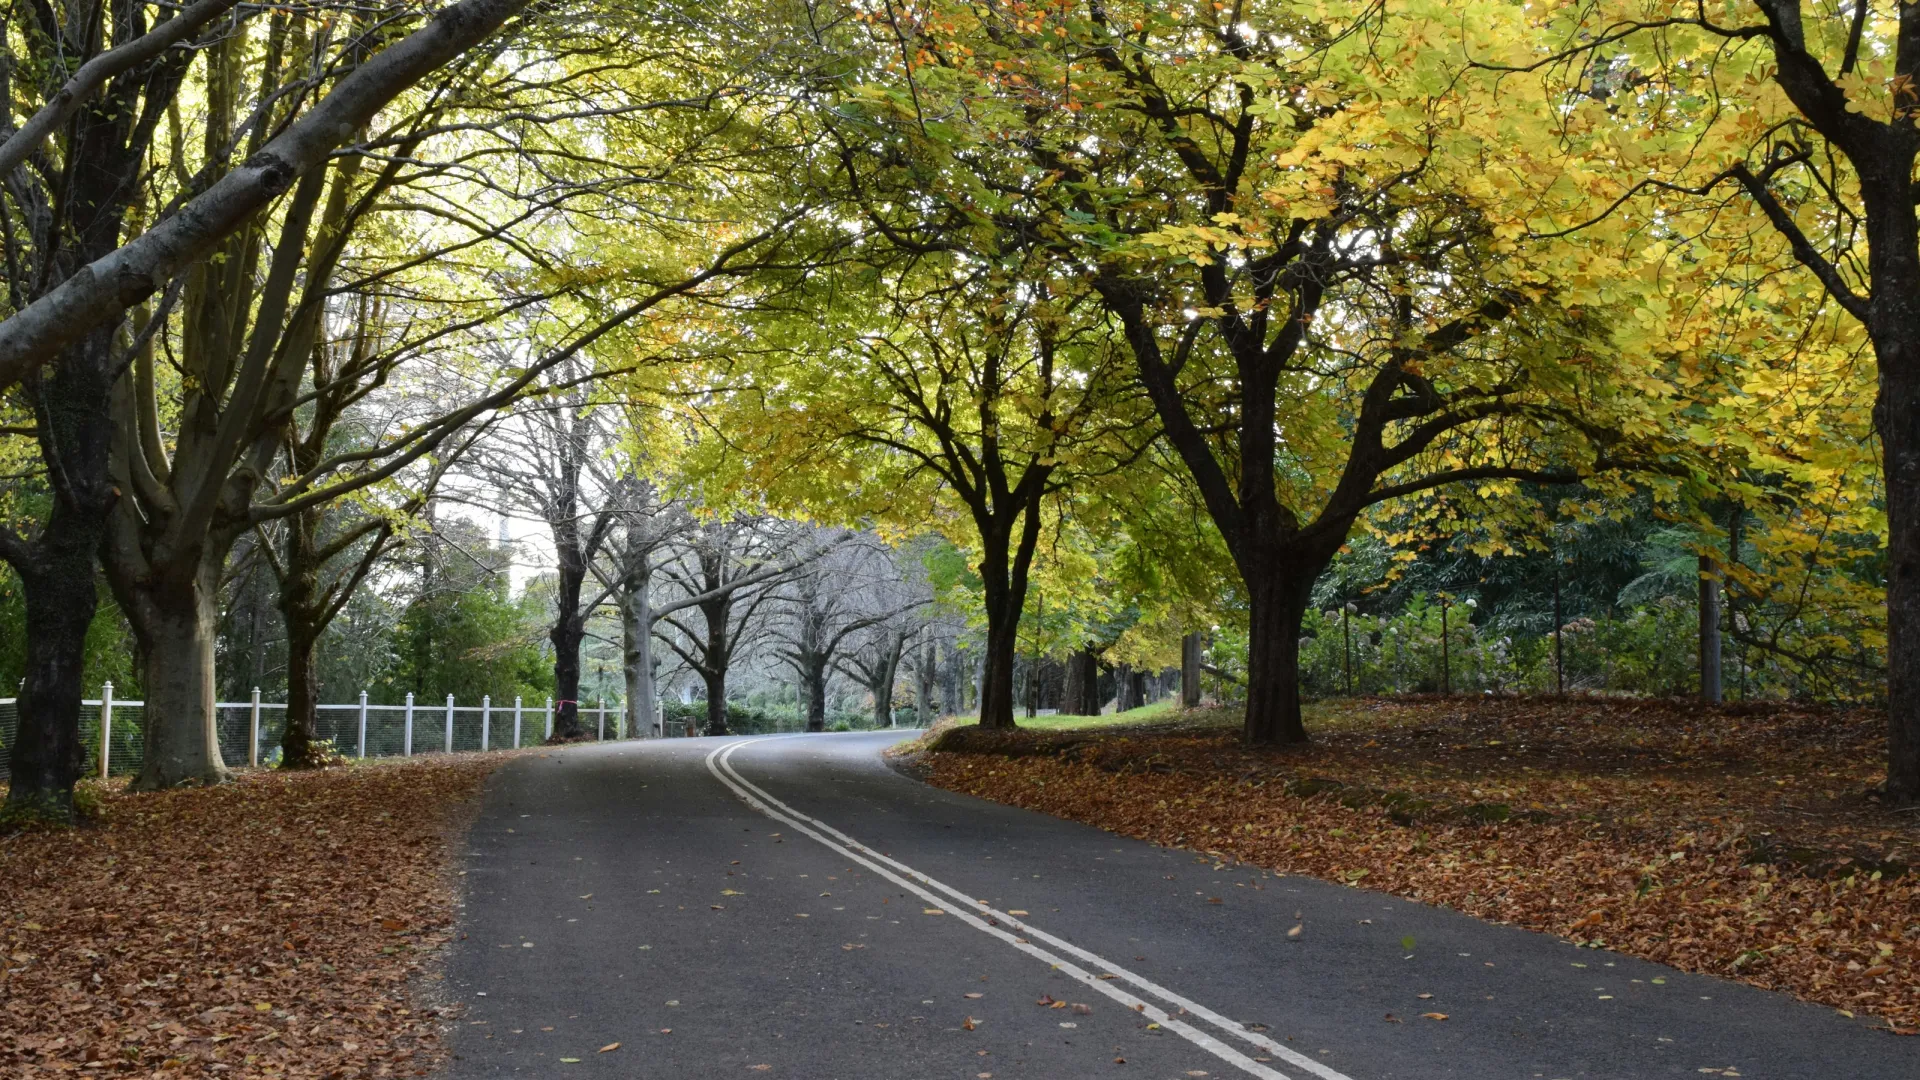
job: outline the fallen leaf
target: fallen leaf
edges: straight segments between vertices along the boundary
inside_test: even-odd
[[[617,1041],[601,1047],[595,1052],[603,1054],[611,1052],[620,1048],[621,1043]]]
[[[1421,1014],[1423,1018],[1439,1021],[1444,1021],[1449,1018],[1447,1014],[1436,1012],[1428,1012]]]
[[[963,1021],[961,1026],[965,1030],[971,1031],[976,1029],[978,1023],[974,1018],[969,1015]]]

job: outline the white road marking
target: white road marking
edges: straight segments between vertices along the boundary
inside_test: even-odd
[[[714,749],[706,758],[708,771],[754,809],[795,829],[953,915],[965,923],[1040,960],[1102,994],[1151,1019],[1248,1074],[1268,1080],[1290,1080],[1286,1076],[1179,1018],[1183,1016],[1198,1018],[1229,1035],[1253,1045],[1322,1080],[1352,1080],[1348,1076],[1120,966],[940,882],[888,856],[874,852],[847,835],[792,808],[740,776],[729,760],[734,753],[765,738],[737,741]],[[1113,975],[1180,1011],[1177,1016],[1116,986],[1062,957],[1032,943],[1041,940],[1060,952],[1089,963],[1098,972]],[[1003,921],[1022,932],[1024,939],[1000,926]]]

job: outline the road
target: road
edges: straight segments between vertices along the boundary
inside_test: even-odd
[[[1331,1080],[1495,1080],[1736,1076],[1765,1080],[1920,1078],[1920,1038],[1895,1038],[1824,1008],[1359,889],[1231,865],[1114,836],[1093,828],[930,788],[892,770],[880,754],[899,735],[862,733],[736,739],[680,739],[571,748],[513,761],[494,776],[468,844],[461,934],[447,965],[447,996],[460,1007],[450,1077],[790,1078],[852,1080],[1254,1077]]]

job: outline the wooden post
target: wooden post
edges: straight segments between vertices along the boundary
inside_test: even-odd
[[[260,736],[260,688],[254,687],[251,694],[250,717],[250,731],[248,761],[249,766],[257,766]]]
[[[1448,627],[1448,597],[1443,593],[1440,597],[1442,618],[1441,637],[1443,665],[1443,681],[1442,690],[1443,694],[1450,694],[1450,647]]]
[[[113,684],[109,681],[103,683],[99,729],[100,737],[98,774],[101,780],[107,779],[110,771],[110,742],[113,699]]]

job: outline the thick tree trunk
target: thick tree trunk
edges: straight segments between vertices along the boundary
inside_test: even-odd
[[[805,699],[805,729],[809,732],[825,732],[826,709],[825,704],[826,674],[825,657],[819,657],[817,663],[810,660],[802,672],[802,688]]]
[[[219,568],[204,566],[189,579],[140,583],[118,589],[132,622],[146,658],[144,678],[144,764],[132,786],[137,790],[160,790],[186,784],[222,783],[230,777],[221,757],[215,715],[214,670]]]
[[[1886,348],[1880,348],[1880,396],[1874,413],[1883,448],[1888,522],[1887,596],[1888,614],[1888,797],[1903,804],[1920,802],[1920,319],[1916,319],[1907,354],[1891,358]],[[1920,296],[1912,299],[1920,307]]]
[[[1115,666],[1115,713],[1123,712],[1139,707],[1139,702],[1135,692],[1136,687],[1133,669],[1130,664],[1120,663]]]
[[[1243,568],[1249,591],[1249,617],[1250,623],[1247,707],[1244,736],[1249,745],[1288,745],[1308,742],[1300,710],[1298,660],[1300,630],[1310,586],[1272,571],[1249,573]]]
[[[660,722],[653,662],[649,585],[643,581],[638,588],[630,588],[622,592],[620,605],[623,637],[622,659],[629,733],[631,737],[647,737],[664,732],[656,729]]]
[[[34,396],[44,455],[51,454],[53,499],[45,530],[35,539],[6,552],[20,580],[25,606],[26,669],[17,704],[17,730],[11,758],[8,803],[13,807],[59,820],[71,819],[72,787],[87,768],[80,724],[86,635],[98,605],[96,562],[115,496],[108,465],[112,428],[107,402],[112,335],[97,331],[67,353],[52,371],[41,375]]]
[[[702,673],[707,693],[707,720],[704,734],[711,736],[724,736],[730,734],[727,718],[727,705],[726,672],[724,668],[710,673]]]
[[[1203,648],[1200,634],[1196,632],[1183,635],[1182,643],[1180,678],[1182,708],[1197,708],[1201,701],[1200,665]]]
[[[1014,714],[1014,682],[1019,610],[1016,606],[1011,613],[1007,612],[1005,602],[995,603],[989,598],[988,617],[980,694],[980,726],[995,729],[1013,729],[1016,725]]]
[[[1098,692],[1098,661],[1091,649],[1081,648],[1070,654],[1065,666],[1061,713],[1068,715],[1091,716],[1099,714],[1101,704]]]
[[[31,570],[19,569],[25,609],[26,672],[17,703],[18,726],[10,764],[8,804],[11,808],[61,821],[72,819],[72,787],[86,771],[87,764],[80,726],[86,636],[97,606],[93,543],[89,545],[82,529],[60,529],[63,515],[56,511],[50,522],[48,538]]]
[[[575,601],[570,605],[562,598],[562,613],[548,634],[555,651],[554,662],[555,697],[553,733],[550,742],[578,741],[586,736],[579,722],[579,703],[581,668],[580,658],[581,644],[584,638],[584,621],[577,615],[577,587]]]
[[[287,622],[288,653],[286,718],[281,740],[281,768],[313,768],[326,764],[315,753],[319,691],[314,656],[322,628],[306,620],[288,617]]]
[[[1882,447],[1888,528],[1886,577],[1888,692],[1888,798],[1901,804],[1920,803],[1920,221],[1916,221],[1911,174],[1916,148],[1910,126],[1890,139],[1886,154],[1873,161],[1857,161],[1867,213],[1872,300],[1867,328],[1873,342],[1878,372],[1878,393],[1873,416]]]
[[[896,636],[890,640],[869,688],[872,695],[876,728],[891,728],[895,725],[892,704],[894,685],[897,679],[899,663],[904,644],[904,638]]]
[[[1722,653],[1720,623],[1721,609],[1718,569],[1711,556],[1701,555],[1698,561],[1698,613],[1699,691],[1702,701],[1717,703],[1722,700]]]

